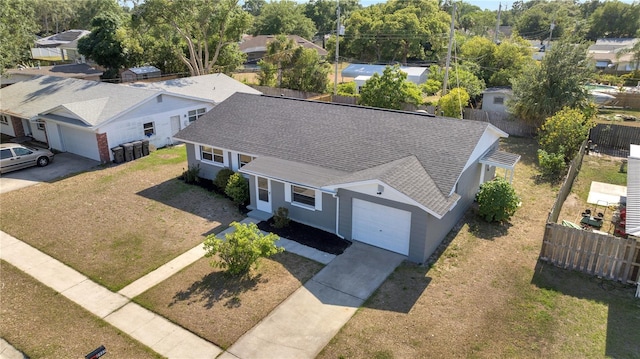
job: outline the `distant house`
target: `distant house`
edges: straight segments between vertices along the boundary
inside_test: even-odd
[[[640,238],[640,145],[630,144],[630,154],[628,158],[627,171],[627,187],[626,210],[625,232],[629,235]]]
[[[70,30],[35,40],[35,48],[31,48],[32,59],[36,60],[57,61],[63,61],[84,62],[84,57],[78,53],[77,44],[79,39],[90,34],[90,31],[84,30]]]
[[[121,82],[128,82],[145,80],[153,78],[157,78],[161,77],[161,70],[153,66],[144,66],[140,67],[133,67],[126,70],[121,73]]]
[[[50,66],[26,67],[20,67],[16,69],[8,69],[0,78],[0,84],[2,87],[38,76],[44,75],[73,78],[94,81],[100,81],[100,77],[104,72],[96,69],[85,63],[76,63],[74,64],[66,64]]]
[[[611,73],[624,73],[632,71],[635,69],[635,65],[632,53],[622,54],[619,52],[625,49],[631,49],[640,39],[636,38],[606,38],[602,39],[597,39],[596,43],[590,46],[588,50],[588,54],[595,62],[596,69]]]
[[[240,51],[248,55],[245,64],[252,65],[256,65],[258,61],[264,57],[267,51],[267,45],[275,39],[276,35],[259,35],[255,36],[249,35],[244,35],[239,45]],[[319,56],[324,57],[327,55],[327,51],[321,47],[297,35],[287,35],[287,38],[294,40],[295,43],[306,48],[316,50]]]
[[[424,263],[473,202],[480,185],[494,176],[496,166],[512,171],[520,156],[498,150],[499,140],[508,135],[487,122],[444,118],[417,112],[406,112],[280,97],[236,93],[179,133],[174,138],[185,142],[189,167],[198,164],[201,176],[212,180],[223,167],[238,171],[250,180],[250,209],[271,215],[280,207],[287,208],[290,219],[336,234],[349,240],[356,240],[405,255],[414,262]]]
[[[70,152],[105,163],[113,159],[110,149],[121,144],[137,140],[146,139],[155,147],[162,147],[172,143],[172,136],[182,128],[184,124],[189,124],[215,106],[213,101],[157,90],[153,90],[100,82],[49,76],[38,76],[0,89],[0,132],[15,137],[29,136],[38,141],[46,143],[53,149],[63,152]]]
[[[387,65],[356,64],[351,64],[344,69],[341,73],[341,77],[353,78],[355,79],[359,77],[359,81],[365,81],[374,74],[382,75]],[[407,80],[419,85],[426,82],[429,70],[427,67],[413,67],[401,66],[400,70],[407,73]]]
[[[511,99],[513,95],[511,88],[507,87],[492,87],[484,90],[482,94],[482,105],[481,109],[485,111],[490,111],[506,113],[508,108],[506,107],[507,101]]]

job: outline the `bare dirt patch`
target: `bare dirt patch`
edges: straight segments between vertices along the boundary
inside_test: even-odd
[[[11,265],[2,260],[2,274],[1,278],[2,294],[0,336],[31,358],[81,358],[101,345],[105,345],[109,357],[118,358],[160,358],[147,348],[49,288],[43,285]]]
[[[522,201],[522,206],[506,227],[480,221],[470,211],[451,234],[450,243],[433,264],[426,266],[405,263],[398,268],[321,352],[319,358],[435,358],[558,357],[562,358],[585,357],[601,357],[618,353],[640,355],[631,337],[627,336],[618,341],[613,339],[620,331],[611,331],[606,322],[628,316],[637,317],[636,303],[625,294],[621,311],[613,317],[610,312],[611,305],[581,295],[589,280],[574,272],[560,271],[570,279],[549,285],[546,280],[556,272],[540,276],[537,260],[547,216],[557,193],[557,184],[540,183],[535,163],[537,147],[533,139],[510,138],[501,145],[504,150],[523,155],[515,171],[514,186]],[[622,320],[623,331],[637,332],[632,322]]]
[[[111,290],[116,291],[203,241],[205,235],[223,230],[231,222],[242,218],[235,205],[228,200],[195,186],[189,186],[176,179],[186,167],[186,154],[183,145],[168,149],[162,149],[138,160],[77,175],[52,183],[44,183],[1,195],[0,228],[5,231],[80,271]]]
[[[266,316],[278,305],[322,268],[321,264],[293,254],[284,252],[267,259],[263,259],[258,270],[252,270],[249,277],[239,278],[229,277],[218,269],[213,269],[209,264],[209,259],[204,258],[136,298],[135,301],[223,348],[229,346]]]

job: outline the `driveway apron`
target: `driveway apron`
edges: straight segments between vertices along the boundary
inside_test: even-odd
[[[338,256],[302,287],[295,292],[262,321],[243,336],[224,353],[219,357],[223,359],[278,358],[283,359],[290,358],[294,359],[314,358],[365,301],[382,283],[406,257],[398,254],[355,241],[342,255]]]

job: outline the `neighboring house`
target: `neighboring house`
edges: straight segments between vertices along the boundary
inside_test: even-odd
[[[248,55],[245,64],[254,65],[266,55],[268,43],[272,42],[277,37],[274,35],[259,35],[255,36],[249,35],[244,35],[239,45],[240,51]],[[321,47],[297,35],[287,35],[288,38],[293,40],[300,46],[310,49],[316,50],[321,57],[325,57],[327,55],[327,51]]]
[[[36,40],[35,47],[31,49],[32,59],[36,60],[57,61],[63,61],[84,62],[84,57],[80,55],[77,49],[77,43],[79,39],[90,34],[90,31],[84,30],[69,30]]]
[[[631,144],[630,147],[630,154],[628,158],[627,169],[627,187],[626,210],[625,232],[629,235],[640,238],[640,145]]]
[[[121,82],[128,82],[144,80],[161,77],[161,70],[153,66],[143,66],[141,67],[133,67],[126,70],[121,73]]]
[[[482,110],[486,111],[490,111],[506,113],[507,111],[507,102],[512,98],[513,94],[511,88],[505,87],[491,87],[493,88],[488,88],[483,91],[482,106]]]
[[[356,240],[406,255],[414,262],[426,261],[474,200],[480,184],[494,176],[496,166],[512,170],[520,156],[498,151],[499,139],[508,135],[489,123],[437,117],[419,112],[406,112],[271,96],[236,93],[204,115],[201,119],[177,134],[174,138],[185,142],[189,166],[199,165],[201,176],[212,180],[222,167],[238,170],[248,177],[250,185],[250,209],[272,214],[280,207],[288,207],[290,219],[334,233],[349,240]]]
[[[100,81],[100,77],[104,72],[96,69],[85,63],[80,63],[78,64],[66,64],[50,66],[41,66],[29,68],[27,67],[20,67],[16,69],[8,69],[0,78],[0,84],[2,87],[38,76],[44,75],[73,78],[94,81]]]
[[[49,76],[39,76],[0,89],[0,129],[2,133],[15,137],[31,136],[36,140],[46,143],[53,149],[72,153],[103,162],[112,160],[111,148],[127,142],[148,138],[150,143],[156,147],[162,147],[171,143],[173,135],[213,107],[213,101],[193,98],[163,91],[137,88],[115,84]]]
[[[208,101],[212,101],[215,105],[223,101],[236,92],[240,92],[252,94],[261,94],[261,92],[230,77],[222,73],[180,78],[157,82],[143,82],[126,84],[132,87],[164,91],[190,97],[190,98],[203,99]]]
[[[606,38],[597,40],[595,44],[590,46],[588,50],[588,54],[595,62],[596,69],[611,73],[624,73],[632,71],[635,69],[635,65],[632,53],[620,54],[620,51],[626,49],[631,49],[640,39],[636,38]]]
[[[364,81],[375,74],[382,76],[387,65],[354,64],[351,64],[344,69],[341,73],[341,77],[354,78],[354,79],[359,78]],[[426,82],[429,70],[427,67],[411,67],[401,66],[400,70],[407,73],[407,80],[419,85]]]

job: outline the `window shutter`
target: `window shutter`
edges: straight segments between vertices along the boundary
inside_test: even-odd
[[[319,211],[323,210],[322,209],[322,192],[319,190],[315,190],[315,209]]]
[[[291,203],[292,199],[290,198],[292,197],[291,194],[292,191],[291,184],[287,183],[284,183],[284,193],[285,201],[289,203]]]
[[[194,145],[195,153],[195,159],[199,161],[201,160],[201,146],[199,145]]]

